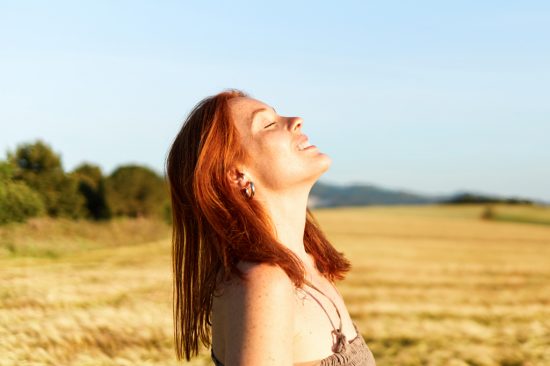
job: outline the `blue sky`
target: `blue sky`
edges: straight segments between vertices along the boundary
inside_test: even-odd
[[[85,160],[100,165],[105,175],[121,164],[140,163],[162,173],[168,148],[187,114],[199,100],[227,88],[238,88],[275,107],[279,114],[304,118],[303,130],[314,144],[334,159],[321,181],[337,183],[366,183],[423,193],[444,194],[460,190],[550,200],[550,2],[541,1],[340,1],[215,2],[201,1],[0,1],[0,147],[3,155],[20,143],[42,138],[61,154],[64,168],[69,171]]]

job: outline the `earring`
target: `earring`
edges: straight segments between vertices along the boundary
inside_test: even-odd
[[[244,192],[248,199],[252,199],[255,193],[255,187],[253,182],[252,181],[248,181],[248,183],[246,187],[244,188]]]

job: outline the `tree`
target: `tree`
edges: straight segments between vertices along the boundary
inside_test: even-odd
[[[152,170],[148,168],[136,165],[128,165],[117,168],[106,180],[106,186],[108,203],[114,215],[119,216],[123,215],[132,217],[153,216],[164,218],[166,215],[166,209],[165,202],[168,198],[167,188],[164,180]]]
[[[48,215],[55,217],[66,217],[77,218],[85,215],[85,200],[78,190],[78,181],[73,177],[65,174],[63,170],[60,157],[51,148],[48,144],[39,139],[33,143],[25,143],[17,145],[15,153],[8,152],[8,160],[16,167],[13,175],[14,181],[19,181],[23,182],[36,191],[42,198]]]
[[[71,172],[71,174],[78,182],[78,190],[84,197],[86,202],[85,204],[87,211],[87,217],[97,220],[103,220],[111,218],[111,211],[107,201],[105,189],[105,179],[102,174],[100,167],[89,163],[82,163]]]
[[[15,168],[12,163],[5,161],[0,161],[0,224],[11,222],[24,222],[27,218],[44,214],[45,210],[44,204],[39,194],[33,190],[23,182],[19,182],[13,181],[13,172]]]

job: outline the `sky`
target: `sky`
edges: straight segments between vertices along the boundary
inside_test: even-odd
[[[320,177],[321,182],[341,184],[361,183],[425,194],[447,194],[463,191],[550,201],[550,2],[546,1],[295,1],[48,1],[0,1],[0,160],[20,144],[42,139],[61,155],[64,170],[69,171],[85,161],[100,166],[105,176],[121,165],[141,164],[163,174],[168,149],[188,113],[199,100],[229,88],[240,89],[275,108],[279,115],[303,117],[303,131],[312,143],[332,158],[332,167]]]

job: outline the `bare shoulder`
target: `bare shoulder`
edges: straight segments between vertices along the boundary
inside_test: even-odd
[[[225,365],[292,365],[294,321],[294,285],[283,269],[277,266],[263,263],[240,262],[238,266],[246,276],[247,280],[243,281],[236,277],[228,288],[226,305],[229,316],[226,320]]]
[[[279,306],[292,306],[294,299],[294,293],[295,289],[291,280],[283,269],[278,266],[265,263],[239,262],[238,267],[245,275],[246,280],[244,281],[235,276],[230,283],[228,300],[236,306],[242,306],[246,305],[255,306],[261,306],[265,307],[265,311],[269,311],[269,305],[273,304]]]
[[[282,286],[292,289],[293,285],[292,282],[284,270],[279,266],[266,263],[258,263],[241,261],[237,266],[245,273],[251,286],[264,282],[267,284]]]

